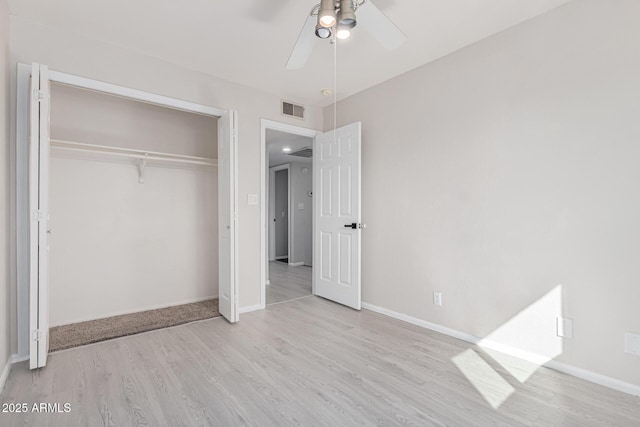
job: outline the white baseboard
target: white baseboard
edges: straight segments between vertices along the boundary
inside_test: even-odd
[[[288,258],[288,255],[283,255],[285,256],[279,256],[275,257],[275,260],[285,259]]]
[[[291,263],[291,261],[288,265],[292,267],[295,267],[304,266],[304,262],[299,262]]]
[[[29,360],[29,355],[25,355],[21,356],[17,354],[14,354],[13,356],[14,358],[12,362],[13,364]]]
[[[471,343],[476,344],[480,339],[472,335],[465,333],[437,324],[433,323],[407,315],[384,308],[367,303],[362,302],[362,308],[372,311],[400,320],[428,329]]]
[[[622,381],[611,377],[600,374],[580,368],[553,360],[545,363],[545,367],[561,372],[616,390],[640,397],[640,386]]]
[[[17,354],[12,354],[8,359],[0,374],[0,392],[2,392],[4,388],[4,386],[9,375],[12,365],[17,362],[22,361],[23,358],[19,358]]]
[[[485,339],[463,332],[397,312],[388,309],[363,302],[362,308],[372,311],[427,329],[462,340],[466,342],[513,356],[569,375],[613,389],[636,396],[640,396],[640,386],[560,362],[554,360],[550,360],[546,357],[536,354],[501,343]]]
[[[145,311],[159,309],[181,305],[195,303],[217,298],[219,297],[217,296],[209,296],[189,299],[151,306],[142,307],[134,309],[115,312],[108,314],[96,317],[73,319],[74,320],[65,321],[61,323],[51,324],[50,327],[61,326],[93,320],[97,320],[116,316],[130,314]]]
[[[239,314],[243,314],[255,311],[264,309],[266,307],[265,306],[261,304],[256,304],[258,305],[249,306],[240,308],[239,310]]]

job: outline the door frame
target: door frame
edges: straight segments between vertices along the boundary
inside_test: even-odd
[[[26,360],[29,355],[30,336],[29,331],[29,300],[30,296],[29,243],[29,170],[28,166],[29,154],[29,87],[32,65],[17,63],[17,81],[16,100],[17,104],[16,119],[16,255],[17,315],[18,360]],[[49,70],[49,81],[56,83],[99,92],[169,108],[219,118],[228,110],[182,100],[87,78],[71,74]],[[238,271],[238,226],[236,221],[234,237],[236,243],[235,256],[235,270]],[[236,184],[233,189],[235,196],[235,211],[237,216],[238,189]],[[235,273],[236,289],[239,293],[239,282]],[[235,183],[237,184],[238,169],[236,164],[235,171]]]
[[[287,256],[291,261],[292,253],[292,230],[293,232],[291,213],[292,215],[291,184],[291,169],[290,164],[285,164],[269,168],[269,177],[268,181],[269,201],[268,206],[270,211],[269,216],[271,213],[271,205],[273,201],[273,207],[275,210],[275,200],[271,201],[271,191],[272,185],[275,181],[275,173],[283,170],[287,170],[287,213],[288,217],[287,228]],[[271,250],[273,250],[274,260],[276,259],[275,236],[275,226],[269,228],[269,239],[268,243],[269,247],[269,261],[271,261]],[[269,217],[269,225],[273,225],[273,221]],[[275,217],[275,211],[273,213]]]
[[[269,174],[268,158],[266,148],[266,133],[267,129],[275,130],[306,137],[314,138],[322,132],[317,130],[261,118],[260,121],[260,131],[261,135],[260,148],[260,219],[260,287],[261,291],[260,302],[260,308],[266,308],[266,285],[268,284],[269,276],[268,262],[269,257],[267,233],[269,232],[269,221],[268,202],[267,183],[269,178]],[[315,284],[312,280],[312,293],[315,293]],[[313,227],[315,232],[315,220],[313,220]],[[291,216],[289,223],[291,227]]]

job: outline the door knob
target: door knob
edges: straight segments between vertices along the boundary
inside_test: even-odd
[[[362,229],[366,228],[366,224],[350,223],[352,224],[348,224],[344,225],[345,228],[358,229]]]

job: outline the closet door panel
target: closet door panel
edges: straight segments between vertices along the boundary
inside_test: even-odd
[[[237,128],[236,111],[230,110],[222,115],[218,122],[219,129],[218,144],[218,211],[219,267],[219,311],[230,322],[237,322],[238,316],[237,272],[236,253],[237,249],[236,242],[237,231],[236,227],[237,219],[236,197],[237,191],[236,171],[237,155]]]
[[[48,241],[49,231],[49,136],[50,122],[49,117],[50,105],[49,75],[47,66],[34,63],[32,67],[30,93],[29,185],[30,237],[30,292],[29,319],[30,365],[31,369],[42,367],[46,365],[48,352],[49,322],[49,300],[48,296],[49,258],[49,245]]]

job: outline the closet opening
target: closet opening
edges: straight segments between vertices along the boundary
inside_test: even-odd
[[[217,152],[218,118],[170,108],[57,83],[51,83],[50,112],[49,219],[49,351],[55,351],[127,335],[219,316],[218,305],[218,197]]]
[[[66,327],[84,336],[78,345],[215,316],[215,298],[219,314],[232,324],[238,321],[237,137],[238,117],[236,110],[227,110],[51,70],[45,64],[17,64],[16,150],[16,227],[18,356],[28,357],[30,369],[45,367],[49,351],[64,346],[50,346],[50,327]],[[134,328],[128,320],[117,316],[135,316]],[[82,322],[103,322],[100,329]],[[198,302],[200,306],[179,307]]]

